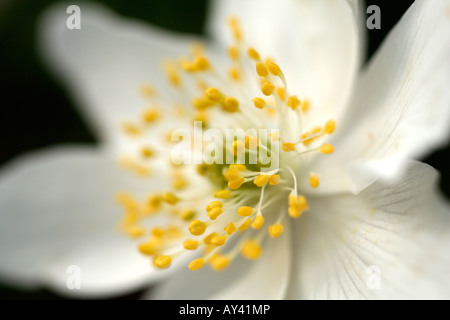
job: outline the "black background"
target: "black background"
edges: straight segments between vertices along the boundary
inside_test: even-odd
[[[0,160],[0,166],[29,151],[65,143],[96,144],[96,139],[84,123],[77,109],[68,97],[64,88],[45,70],[35,51],[35,26],[38,16],[46,6],[56,1],[42,0],[5,0],[0,3],[0,49],[1,91]],[[205,15],[207,11],[208,1],[204,0],[187,1],[183,0],[146,1],[142,0],[99,0],[122,15],[135,17],[166,28],[182,32],[202,34]],[[412,0],[380,1],[366,1],[366,5],[377,4],[381,9],[381,30],[368,30],[369,41],[366,56],[371,56],[389,31],[411,4]],[[423,160],[438,169],[442,174],[441,189],[450,198],[450,170],[448,166],[450,155],[450,146],[437,151]],[[57,299],[62,298],[44,289],[36,292],[24,292],[0,284],[0,299]],[[139,298],[139,293],[118,299]],[[75,0],[70,4],[78,4]]]

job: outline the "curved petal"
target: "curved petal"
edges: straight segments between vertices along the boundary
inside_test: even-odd
[[[147,297],[149,299],[205,299],[228,300],[283,299],[285,296],[290,274],[291,256],[291,247],[292,239],[289,229],[283,236],[277,239],[267,239],[263,255],[259,260],[254,262],[244,261],[242,257],[233,262],[229,269],[219,272],[213,271],[209,268],[203,268],[197,271],[191,271],[186,268],[161,285],[155,287],[154,291],[150,291]]]
[[[103,141],[109,141],[118,135],[120,122],[134,120],[149,103],[148,98],[143,97],[140,91],[143,84],[150,84],[157,89],[158,97],[173,97],[173,93],[170,89],[162,66],[164,61],[169,58],[177,59],[182,55],[188,54],[193,42],[198,42],[197,38],[179,35],[152,27],[131,19],[122,18],[102,7],[91,3],[79,3],[81,14],[81,29],[70,30],[65,26],[69,16],[66,12],[67,5],[58,4],[50,8],[44,13],[39,25],[38,42],[42,56],[47,65],[62,79],[76,103],[81,106],[87,119]]]
[[[121,216],[121,209],[114,200],[115,193],[123,190],[144,193],[156,187],[151,180],[138,180],[130,175],[122,173],[109,155],[87,148],[60,148],[24,156],[3,169],[0,176],[0,276],[3,281],[27,288],[45,286],[55,290],[64,295],[97,296],[103,297],[116,296],[138,288],[142,288],[145,284],[158,279],[161,274],[151,270],[148,260],[139,255],[133,242],[120,233],[117,226]],[[70,265],[79,266],[81,273],[81,290],[69,290],[66,285],[69,276],[67,272]],[[165,184],[161,178],[157,185]]]
[[[323,299],[448,299],[450,295],[450,276],[448,272],[450,265],[450,206],[439,199],[436,187],[437,174],[431,167],[420,163],[410,163],[405,175],[392,183],[386,183],[380,180],[357,195],[349,194],[311,200],[312,211],[297,225],[296,242],[300,244],[295,253],[294,273],[290,294],[291,298]]]
[[[314,110],[314,115],[319,117],[314,121],[320,121],[327,116],[339,117],[347,102],[363,56],[364,38],[363,28],[360,27],[362,11],[358,7],[362,4],[355,1],[338,1],[256,0],[241,1],[237,0],[217,0],[212,2],[209,24],[209,30],[215,38],[219,39],[222,43],[229,44],[230,32],[225,28],[227,18],[233,15],[239,18],[244,34],[245,40],[250,46],[254,46],[261,54],[273,57],[280,65],[287,78],[289,90],[300,97],[311,99]]]
[[[341,161],[335,161],[340,164],[351,162],[350,173],[353,177],[360,176],[354,188],[357,193],[377,179],[380,175],[393,176],[402,169],[404,159],[421,157],[447,142],[450,136],[450,65],[450,40],[448,36],[450,29],[450,0],[442,1],[416,1],[410,8],[392,31],[361,76],[356,89],[354,98],[348,111],[346,122],[341,126],[346,128],[340,131],[339,144]],[[361,177],[361,172],[365,172],[365,176]]]

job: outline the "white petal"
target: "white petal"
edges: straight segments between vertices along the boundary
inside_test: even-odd
[[[66,26],[66,21],[70,15],[65,12],[67,7],[59,4],[52,7],[44,13],[39,26],[39,44],[44,60],[49,66],[64,82],[76,103],[80,105],[95,131],[107,142],[119,134],[118,128],[122,122],[134,120],[149,103],[140,93],[142,85],[148,83],[157,88],[160,97],[170,97],[174,95],[169,89],[163,67],[163,62],[169,58],[177,59],[182,55],[189,53],[189,48],[197,38],[178,35],[149,26],[135,20],[123,18],[98,5],[83,3],[79,5],[81,10],[81,30],[69,30]]]
[[[217,0],[212,2],[212,11],[209,22],[209,28],[214,37],[226,44],[230,44],[230,33],[226,26],[227,18],[233,15],[239,18],[244,34],[245,40],[249,46],[253,46],[264,56],[271,56],[278,62],[286,75],[290,92],[306,98],[310,98],[316,115],[324,117],[339,116],[350,94],[355,77],[358,71],[363,52],[364,35],[360,30],[360,15],[359,4],[354,1],[338,1],[250,0],[246,1],[234,0]]]
[[[447,141],[450,136],[450,59],[450,39],[448,35],[450,31],[450,0],[443,1],[416,1],[389,35],[362,75],[355,92],[356,94],[347,115],[347,122],[341,124],[339,147],[336,152],[341,152],[341,157],[353,162],[350,168],[353,177],[362,172],[368,173],[365,178],[358,182],[354,188],[357,193],[377,179],[379,175],[394,176],[402,167],[402,160],[409,158],[419,158]]]
[[[258,261],[246,261],[242,257],[233,262],[229,269],[220,272],[212,271],[208,265],[197,271],[190,271],[187,267],[169,280],[160,285],[155,287],[149,294],[147,298],[152,299],[204,299],[231,300],[282,299],[285,297],[289,279],[291,260],[291,245],[292,239],[290,230],[286,230],[285,234],[279,238],[275,239],[268,239],[264,248],[263,256]]]
[[[106,154],[87,148],[59,148],[44,152],[31,154],[14,162],[2,170],[0,184],[0,276],[2,281],[6,281],[14,285],[31,288],[38,286],[45,286],[58,291],[63,295],[98,296],[106,297],[125,293],[136,288],[141,288],[160,275],[151,270],[149,261],[138,254],[134,243],[117,230],[122,210],[114,200],[114,196],[118,191],[147,192],[156,187],[153,180],[140,180],[130,175],[119,171],[113,158]],[[66,272],[70,265],[77,265],[81,270],[81,290],[69,290],[65,284],[70,275]],[[164,185],[164,181],[160,179],[157,184]]]
[[[326,299],[448,299],[450,295],[450,276],[448,272],[450,265],[450,207],[439,199],[436,190],[436,172],[429,166],[419,163],[410,163],[405,175],[392,183],[378,181],[358,195],[349,194],[324,198],[311,199],[311,209],[297,225],[296,251],[292,285],[290,292],[290,298]]]

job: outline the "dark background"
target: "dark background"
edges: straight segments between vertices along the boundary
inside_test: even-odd
[[[1,119],[0,134],[0,166],[20,155],[28,151],[64,143],[75,143],[96,144],[96,139],[84,123],[76,108],[69,99],[65,90],[45,69],[35,51],[35,27],[38,16],[46,6],[57,1],[45,0],[2,0],[0,4],[0,67],[1,73],[0,82]],[[167,0],[161,1],[147,0],[99,0],[122,15],[135,17],[166,28],[188,33],[203,34],[203,25],[208,4],[207,0],[188,1],[184,0]],[[368,30],[369,40],[366,56],[371,56],[389,31],[411,4],[414,0],[390,1],[366,1],[367,6],[375,4],[381,8],[381,30]],[[450,159],[450,147],[447,146],[423,160],[438,169],[442,173],[441,188],[450,199],[450,170],[447,165]],[[46,290],[34,292],[24,292],[0,284],[0,299],[59,299],[62,298]],[[118,299],[138,298],[140,293],[136,294]],[[70,4],[78,4],[75,0]]]

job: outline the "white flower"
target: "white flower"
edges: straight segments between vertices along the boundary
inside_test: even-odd
[[[157,160],[152,165],[154,179],[138,179],[116,167],[117,155],[134,153],[144,137],[162,152],[165,147],[157,135],[178,126],[168,102],[180,102],[179,96],[160,70],[161,60],[187,54],[192,44],[201,40],[173,34],[121,18],[91,4],[82,4],[82,30],[67,30],[65,7],[56,6],[45,14],[42,30],[43,52],[47,61],[68,87],[102,141],[100,148],[64,147],[29,155],[3,169],[0,184],[0,275],[14,284],[26,287],[46,286],[65,294],[112,296],[146,286],[167,277],[153,292],[152,298],[282,299],[343,298],[450,298],[450,257],[449,208],[440,197],[436,188],[437,173],[427,165],[412,161],[446,142],[449,135],[450,105],[450,12],[450,1],[415,1],[366,68],[360,70],[365,36],[358,1],[315,1],[223,0],[214,2],[209,28],[216,42],[205,44],[206,53],[215,69],[204,81],[218,81],[221,93],[243,88],[244,94],[237,94],[240,110],[248,112],[244,122],[260,121],[266,126],[273,117],[253,106],[252,99],[263,94],[245,84],[213,77],[224,73],[233,60],[226,57],[226,48],[235,41],[224,26],[229,14],[235,14],[242,26],[245,41],[240,49],[246,67],[239,69],[243,77],[257,79],[254,67],[259,60],[246,57],[244,49],[252,46],[263,56],[272,56],[284,73],[277,76],[276,66],[268,80],[285,88],[285,95],[297,94],[301,101],[311,100],[310,111],[290,110],[287,97],[278,100],[280,135],[284,142],[297,143],[292,152],[281,151],[280,171],[281,181],[261,187],[255,186],[247,171],[246,190],[232,186],[232,198],[223,200],[224,211],[207,229],[216,230],[220,220],[242,223],[234,210],[248,202],[255,218],[261,208],[266,221],[261,229],[240,231],[240,238],[262,240],[243,254],[258,260],[250,262],[235,256],[229,268],[219,273],[206,267],[192,272],[186,267],[190,261],[161,248],[157,253],[171,258],[173,266],[163,272],[151,266],[150,259],[139,253],[130,241],[117,232],[120,210],[111,198],[119,189],[134,192],[165,191],[170,185]],[[134,140],[124,139],[120,124],[138,117],[147,101],[135,92],[144,83],[158,84],[158,95],[165,103],[159,127],[150,137],[144,133]],[[312,146],[297,140],[302,133],[312,134],[315,125],[323,126],[311,145],[331,142],[335,147],[334,154],[311,153],[296,155]],[[66,269],[71,265],[80,266],[82,290],[68,291]],[[163,242],[171,248],[190,237],[186,228],[176,228],[175,240]],[[214,111],[207,120],[213,128],[229,117],[238,121],[234,113],[219,117]],[[283,226],[284,233],[275,239],[268,237],[267,226],[279,223]],[[135,159],[125,163],[143,174],[148,169]],[[231,252],[242,248],[231,243],[231,236],[226,240]],[[122,195],[125,206],[135,206],[134,201]],[[259,203],[261,190],[266,190],[263,200],[273,204]],[[165,267],[170,261],[161,260],[155,264]],[[177,70],[167,70],[173,76],[180,76]],[[125,229],[130,233],[138,234],[140,229]],[[185,179],[192,184],[194,178],[186,174]],[[212,186],[223,177],[210,180]],[[269,233],[277,237],[276,227]]]

